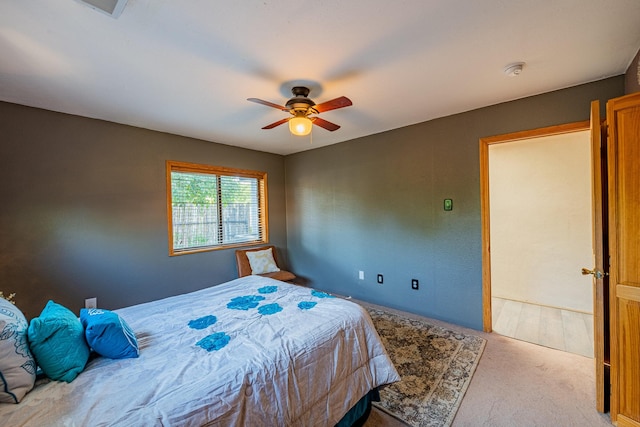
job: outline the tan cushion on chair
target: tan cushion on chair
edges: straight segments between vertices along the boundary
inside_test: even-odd
[[[288,271],[280,270],[280,271],[269,273],[261,274],[261,276],[268,277],[276,280],[285,281],[290,281],[296,279],[296,276],[292,273]]]

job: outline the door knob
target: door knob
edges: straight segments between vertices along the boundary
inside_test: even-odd
[[[605,274],[602,272],[594,268],[593,270],[588,269],[586,268],[582,268],[581,270],[581,274],[583,275],[587,275],[591,274],[592,275],[597,279],[601,279],[603,278]]]

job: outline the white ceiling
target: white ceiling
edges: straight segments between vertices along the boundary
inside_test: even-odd
[[[117,20],[74,0],[1,0],[0,5],[0,100],[177,134],[225,144],[282,154],[299,152],[493,104],[623,74],[640,48],[640,0],[130,0]],[[246,101],[251,96],[283,105],[290,96],[291,86],[306,82],[312,90],[310,96],[317,104],[344,95],[354,101],[351,107],[322,113],[320,117],[343,126],[333,133],[314,126],[313,138],[290,136],[286,124],[267,131],[259,128],[286,117],[288,113]],[[502,73],[505,66],[519,60],[527,63],[520,77],[511,78]]]

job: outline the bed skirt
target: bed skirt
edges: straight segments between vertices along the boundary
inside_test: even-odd
[[[356,403],[342,419],[337,423],[335,427],[362,427],[367,420],[371,410],[371,403],[374,401],[379,402],[380,400],[379,391],[377,387],[368,393]]]

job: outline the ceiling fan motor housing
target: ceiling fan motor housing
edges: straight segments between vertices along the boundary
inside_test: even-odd
[[[285,105],[292,113],[292,114],[301,112],[305,113],[309,112],[310,113],[313,111],[308,111],[316,104],[312,100],[307,97],[310,91],[307,87],[297,86],[292,88],[293,98],[289,99]]]
[[[309,88],[302,86],[296,86],[292,88],[292,94],[296,97],[302,96],[303,97],[308,97],[310,90]]]

